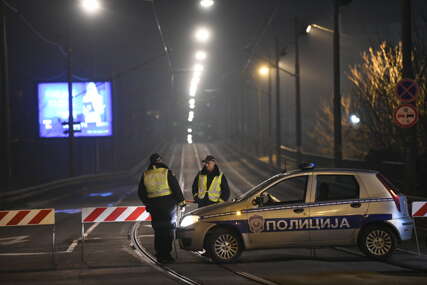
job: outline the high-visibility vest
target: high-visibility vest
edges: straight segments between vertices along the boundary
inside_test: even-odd
[[[164,168],[154,168],[144,172],[144,184],[146,188],[147,192],[147,198],[155,198],[169,195],[173,194],[168,183],[168,169]]]
[[[220,199],[221,193],[221,184],[223,175],[221,172],[219,176],[215,176],[211,183],[209,187],[209,189],[207,189],[207,175],[205,175],[199,174],[198,189],[198,193],[197,195],[200,200],[204,199],[204,198],[207,192],[209,200],[213,202],[221,202],[222,200]]]

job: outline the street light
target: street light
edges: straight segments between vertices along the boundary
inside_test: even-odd
[[[195,55],[196,60],[200,61],[204,61],[207,57],[207,53],[204,51],[200,51],[202,50],[198,51],[197,51]]]
[[[195,37],[198,42],[204,43],[208,42],[211,36],[211,34],[209,30],[205,27],[201,27],[197,29],[195,33]]]
[[[260,76],[265,77],[269,75],[270,70],[268,66],[264,65],[263,65],[259,67],[258,71],[259,75],[262,75]]]
[[[214,1],[212,0],[201,0],[200,2],[200,6],[204,9],[209,9],[214,5]]]
[[[193,143],[192,139],[192,135],[190,134],[188,134],[187,137],[187,142],[188,144],[192,144]]]
[[[358,115],[354,114],[353,113],[350,117],[350,122],[354,125],[358,125],[360,122],[360,117]]]
[[[81,4],[83,9],[88,13],[91,14],[98,12],[100,10],[101,6],[98,0],[82,0]]]

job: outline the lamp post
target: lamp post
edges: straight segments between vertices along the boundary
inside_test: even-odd
[[[265,65],[264,65],[259,68],[258,73],[263,77],[268,77],[268,87],[267,91],[268,101],[268,113],[267,111],[268,119],[268,148],[269,162],[271,166],[273,164],[272,159],[272,153],[271,148],[272,142],[271,144],[272,130],[272,115],[271,117],[272,111],[272,87],[271,68]]]
[[[298,20],[295,16],[294,23],[295,32],[294,30],[295,51],[295,106],[296,108],[295,113],[296,119],[295,117],[296,125],[296,139],[297,161],[297,166],[302,162],[301,159],[302,136],[301,123],[301,107],[300,84],[300,75],[299,52],[299,37],[302,33],[299,32],[299,25]]]

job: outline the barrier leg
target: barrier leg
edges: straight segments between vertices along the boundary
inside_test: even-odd
[[[53,265],[56,265],[55,255],[56,253],[55,238],[56,240],[55,231],[56,233],[55,224],[53,224],[52,231],[52,260]]]
[[[82,241],[81,248],[81,262],[84,263],[85,263],[84,254],[85,236],[84,235],[85,230],[84,223],[82,223],[81,226],[81,243]]]
[[[417,253],[419,257],[421,254],[420,247],[419,243],[418,236],[415,223],[415,219],[414,222],[414,230],[416,243],[417,249]]]

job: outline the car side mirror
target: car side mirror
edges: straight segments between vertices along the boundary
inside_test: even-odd
[[[262,196],[260,196],[256,197],[253,201],[252,199],[252,204],[255,206],[262,206],[264,204],[263,201],[264,200]]]

